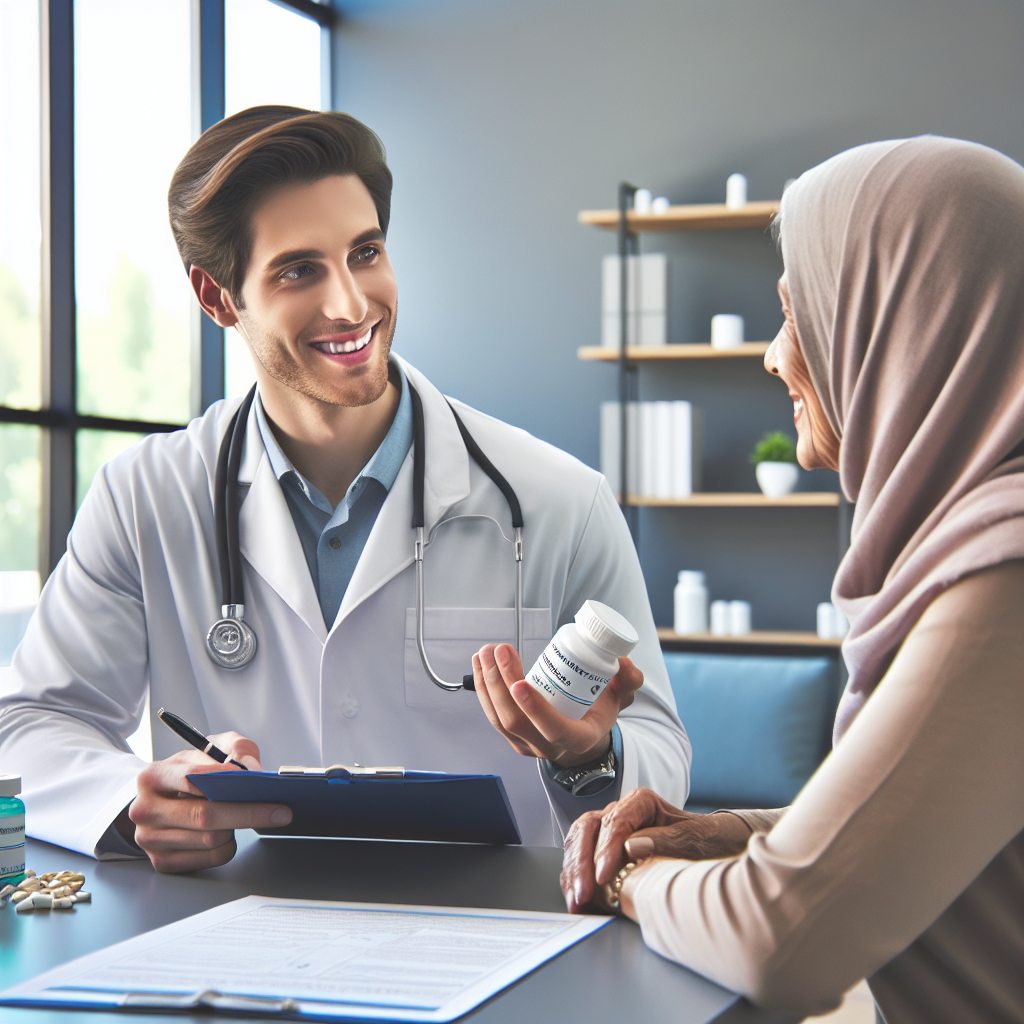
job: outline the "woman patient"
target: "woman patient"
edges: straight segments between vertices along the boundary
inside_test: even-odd
[[[793,399],[800,465],[839,469],[843,491],[856,505],[850,549],[837,570],[832,597],[852,623],[843,651],[851,675],[835,721],[834,750],[789,808],[692,815],[643,790],[578,820],[567,838],[562,886],[570,911],[619,909],[636,921],[652,949],[764,1005],[817,1014],[835,1007],[847,989],[867,976],[882,1019],[889,1023],[1024,1021],[1024,281],[1024,168],[990,149],[956,140],[924,137],[858,147],[807,172],[786,191],[778,224],[785,272],[779,287],[786,322],[766,355],[765,367],[784,380]]]

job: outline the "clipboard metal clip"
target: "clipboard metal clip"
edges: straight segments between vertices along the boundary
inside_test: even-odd
[[[405,769],[401,766],[364,766],[356,764],[336,764],[326,767],[283,766],[279,768],[278,775],[287,777],[308,776],[342,780],[359,779],[404,779]]]
[[[296,1013],[300,1010],[297,1001],[291,998],[282,999],[225,994],[212,990],[203,990],[185,994],[150,992],[126,992],[120,1001],[122,1007],[144,1009],[168,1009],[185,1010],[205,1007],[216,1010],[268,1013]]]

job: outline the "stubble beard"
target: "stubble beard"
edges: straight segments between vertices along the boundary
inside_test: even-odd
[[[241,317],[246,337],[256,358],[268,374],[282,385],[317,402],[335,406],[356,407],[370,405],[382,397],[389,381],[388,361],[396,327],[397,315],[395,310],[389,310],[377,325],[372,343],[376,349],[369,362],[347,373],[343,382],[332,382],[317,374],[298,361],[284,338],[263,333],[251,319]],[[379,333],[386,330],[386,337]]]

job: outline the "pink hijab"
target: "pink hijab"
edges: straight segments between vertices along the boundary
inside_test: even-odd
[[[834,740],[840,738],[886,672],[904,638],[936,595],[971,573],[1024,555],[1024,168],[1003,155],[976,144],[935,136],[865,145],[840,154],[802,175],[784,194],[781,213],[782,248],[798,335],[816,393],[841,443],[840,478],[844,492],[855,505],[851,545],[835,576],[832,599],[852,623],[843,651],[851,676],[836,717]]]

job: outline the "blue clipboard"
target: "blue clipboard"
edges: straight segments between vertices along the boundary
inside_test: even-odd
[[[210,800],[230,802],[268,802],[284,804],[293,810],[293,820],[288,826],[255,830],[262,836],[322,837],[519,845],[522,841],[515,816],[499,775],[450,775],[442,773],[407,771],[399,778],[329,778],[323,775],[282,775],[277,773],[232,771],[188,775],[188,780]]]

